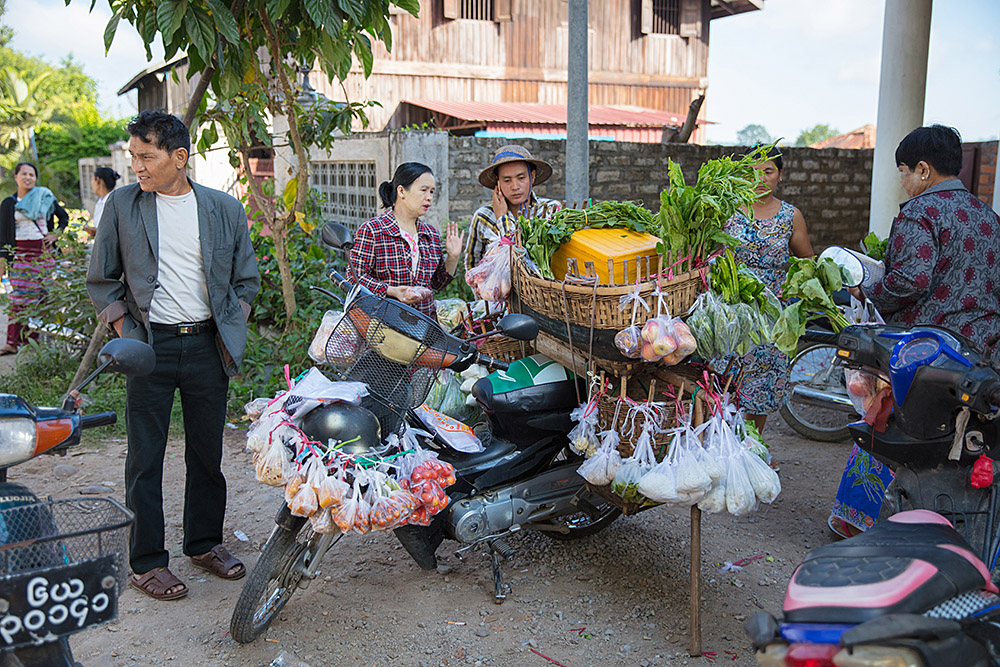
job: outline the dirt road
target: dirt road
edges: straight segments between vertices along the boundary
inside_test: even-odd
[[[268,665],[283,652],[313,667],[332,665],[348,667],[526,666],[553,665],[545,657],[569,667],[606,666],[705,665],[710,658],[688,656],[689,519],[687,509],[656,508],[634,517],[621,518],[601,534],[572,543],[560,543],[532,532],[511,540],[518,553],[504,568],[514,591],[503,605],[494,605],[489,559],[477,554],[460,561],[451,554],[454,542],[441,546],[441,572],[421,572],[389,533],[346,537],[327,555],[321,577],[307,590],[299,591],[264,637],[249,645],[238,645],[228,635],[229,619],[242,583],[217,580],[192,567],[179,550],[183,487],[183,446],[171,441],[166,462],[165,500],[171,568],[190,585],[190,596],[177,602],[156,602],[129,589],[122,594],[120,619],[107,627],[79,634],[73,643],[77,658],[87,667],[146,665]],[[703,650],[715,652],[715,664],[754,665],[741,625],[756,610],[778,611],[790,572],[808,549],[832,540],[825,522],[848,451],[847,445],[819,444],[800,440],[777,418],[765,432],[780,465],[783,490],[777,501],[748,517],[706,516],[703,522]],[[251,567],[272,526],[272,518],[280,502],[280,490],[256,483],[241,430],[227,430],[224,468],[230,485],[225,545]],[[15,469],[11,475],[44,496],[77,497],[88,487],[105,486],[109,496],[122,500],[124,440],[86,443],[67,459],[38,459]],[[721,571],[722,563],[763,555],[737,572]],[[233,532],[242,531],[249,541],[238,540]]]

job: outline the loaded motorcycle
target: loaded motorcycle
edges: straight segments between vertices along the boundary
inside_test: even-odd
[[[855,444],[893,469],[896,478],[888,485],[878,524],[860,536],[812,550],[795,571],[786,593],[781,620],[762,612],[746,623],[760,665],[872,666],[1000,665],[1000,597],[992,576],[1000,549],[995,465],[989,457],[999,441],[996,418],[1000,411],[1000,372],[970,342],[948,330],[930,325],[907,328],[882,325],[853,325],[836,334],[810,333],[809,340],[834,345],[846,368],[859,370],[881,384],[880,401],[867,420],[848,425]]]
[[[104,370],[138,376],[151,373],[156,359],[151,347],[136,340],[114,339],[101,348],[99,367],[63,400],[61,407],[36,407],[13,394],[0,394],[0,667],[72,667],[76,665],[67,639],[69,635],[116,620],[118,595],[127,578],[127,532],[133,518],[129,511],[110,498],[41,501],[27,486],[7,481],[7,469],[43,454],[65,455],[68,449],[81,443],[81,430],[116,423],[115,412],[80,415],[78,393]]]
[[[353,454],[389,455],[388,434],[399,433],[404,423],[418,429],[424,427],[413,410],[421,405],[440,369],[461,371],[476,363],[498,370],[477,382],[472,392],[488,420],[475,429],[485,448],[477,453],[462,453],[448,448],[438,437],[419,437],[420,444],[454,467],[456,483],[447,489],[449,503],[427,526],[406,525],[393,531],[398,540],[421,569],[436,568],[436,550],[445,538],[459,542],[458,555],[486,546],[491,555],[496,602],[502,602],[510,590],[501,575],[500,562],[514,552],[506,538],[521,530],[537,530],[555,539],[570,540],[600,532],[620,515],[620,511],[603,499],[587,491],[576,469],[583,460],[569,450],[570,413],[579,405],[579,392],[586,390],[578,377],[539,354],[507,364],[479,353],[474,340],[499,333],[518,340],[533,340],[538,331],[537,322],[524,315],[511,314],[501,318],[495,331],[463,340],[447,334],[435,320],[397,301],[371,294],[331,270],[327,276],[344,292],[359,294],[347,300],[341,326],[350,326],[350,339],[363,341],[359,348],[348,351],[333,349],[342,337],[331,336],[326,357],[342,360],[337,366],[338,379],[366,383],[369,393],[359,404],[329,403],[316,408],[303,417],[300,428],[311,441],[348,443],[343,450]],[[344,533],[315,533],[305,518],[294,516],[285,502],[275,516],[276,525],[247,578],[231,619],[231,636],[240,643],[251,642],[266,629],[298,588],[305,588],[318,574],[322,558]],[[348,251],[353,241],[344,226],[330,222],[322,229],[323,242],[336,249]],[[321,288],[314,288],[337,300],[335,295]]]

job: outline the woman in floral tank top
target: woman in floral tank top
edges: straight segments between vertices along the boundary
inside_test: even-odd
[[[758,167],[763,179],[758,188],[759,197],[752,207],[752,221],[746,211],[735,214],[726,224],[725,231],[739,240],[740,244],[735,251],[735,260],[744,264],[778,296],[785,278],[790,255],[798,257],[811,257],[813,252],[802,213],[794,206],[775,197],[774,193],[782,179],[783,161],[779,153],[773,152],[771,159]],[[740,391],[741,405],[747,415],[753,419],[758,430],[762,430],[767,415],[779,409],[784,399],[788,383],[788,359],[773,344],[765,342],[753,347],[741,360],[745,371],[743,385]],[[718,360],[724,364],[729,360]]]

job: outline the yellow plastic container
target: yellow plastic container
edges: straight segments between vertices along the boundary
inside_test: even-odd
[[[554,252],[550,260],[550,266],[556,278],[561,281],[567,273],[567,260],[576,258],[577,262],[577,270],[580,275],[587,275],[586,262],[590,261],[594,262],[594,269],[602,285],[625,284],[635,282],[637,269],[640,264],[636,259],[642,257],[657,257],[656,246],[660,239],[652,235],[624,229],[593,229],[587,228],[574,233],[570,239]],[[613,259],[614,278],[609,277],[608,259]],[[650,269],[653,274],[656,270],[655,259],[650,259]],[[646,274],[645,261],[641,261],[643,278]],[[625,260],[628,260],[628,276],[625,275]]]

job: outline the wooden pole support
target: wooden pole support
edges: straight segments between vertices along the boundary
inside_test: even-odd
[[[690,645],[689,650],[690,656],[697,657],[702,655],[701,617],[701,568],[702,564],[701,543],[701,511],[696,504],[690,507],[690,589],[689,593],[690,603],[689,634]],[[693,426],[699,426],[704,421],[703,402],[697,396],[693,401]]]

